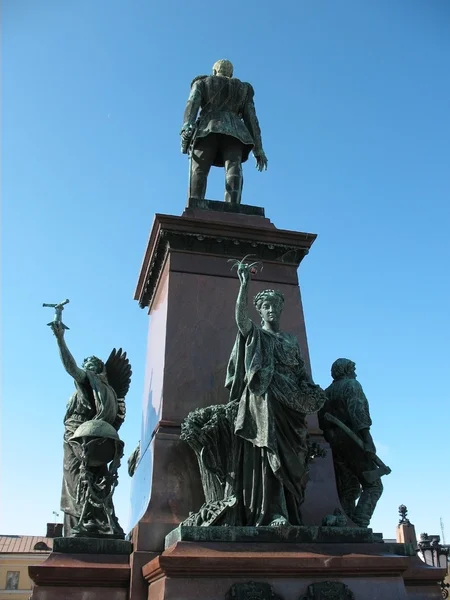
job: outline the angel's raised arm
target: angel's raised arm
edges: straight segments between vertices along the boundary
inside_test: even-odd
[[[71,375],[77,383],[84,383],[87,377],[86,372],[82,369],[78,367],[74,358],[68,348],[64,338],[64,327],[59,322],[54,322],[51,326],[56,338],[60,354],[61,360],[65,369],[69,375]]]

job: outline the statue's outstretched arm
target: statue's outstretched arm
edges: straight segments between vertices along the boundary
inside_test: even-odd
[[[236,303],[235,316],[237,325],[240,332],[244,337],[247,337],[251,330],[253,325],[251,320],[248,315],[248,285],[250,277],[250,273],[249,266],[244,263],[240,263],[237,270],[240,283],[240,287]]]
[[[87,376],[84,370],[78,367],[74,358],[68,348],[64,339],[64,333],[65,329],[58,323],[56,322],[51,325],[52,330],[56,337],[61,359],[64,367],[68,374],[72,376],[77,383],[85,383]]]

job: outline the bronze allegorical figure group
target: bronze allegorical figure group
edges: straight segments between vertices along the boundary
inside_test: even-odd
[[[380,478],[391,471],[377,456],[370,430],[372,423],[367,399],[356,377],[354,361],[340,358],[331,367],[333,382],[324,390],[313,382],[305,366],[297,338],[279,328],[285,298],[281,292],[271,289],[262,290],[254,297],[254,305],[262,322],[256,324],[249,318],[248,295],[250,277],[257,272],[256,263],[248,264],[244,260],[236,262],[239,285],[235,307],[237,335],[228,363],[225,385],[229,392],[228,403],[195,410],[182,422],[181,437],[196,453],[206,502],[198,512],[190,515],[185,524],[206,526],[223,525],[288,527],[302,525],[301,507],[304,499],[310,461],[324,452],[309,441],[305,415],[318,413],[320,425],[332,451],[340,501],[347,517],[360,527],[367,527],[383,488]],[[124,446],[117,433],[125,418],[125,397],[130,386],[131,368],[125,352],[113,350],[105,363],[95,356],[87,357],[80,368],[66,346],[65,332],[68,328],[62,321],[62,312],[69,299],[56,304],[43,304],[55,309],[54,319],[49,324],[56,338],[63,366],[75,383],[75,391],[69,401],[64,419],[64,452],[61,508],[64,513],[64,536],[123,538],[124,534],[116,516],[112,499]],[[241,203],[243,182],[242,165],[253,151],[258,171],[268,169],[254,104],[254,90],[250,84],[233,77],[233,65],[226,59],[214,63],[212,75],[197,76],[192,82],[181,129],[181,148],[190,158],[189,200],[204,200],[210,166],[225,167],[225,202],[236,207]],[[132,477],[141,453],[139,446],[130,458],[129,472]],[[342,517],[337,513],[330,519],[338,522]]]

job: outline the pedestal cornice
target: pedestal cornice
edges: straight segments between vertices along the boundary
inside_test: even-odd
[[[248,217],[240,222],[195,218],[156,214],[142,266],[134,298],[138,301],[141,308],[150,307],[152,302],[160,275],[169,251],[179,251],[218,256],[229,258],[242,257],[248,254],[253,255],[255,260],[280,263],[297,267],[305,256],[316,238],[316,234],[277,229],[268,220],[258,216]],[[253,220],[254,224],[248,224]]]

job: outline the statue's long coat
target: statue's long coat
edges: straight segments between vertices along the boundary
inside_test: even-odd
[[[254,91],[251,85],[236,78],[229,78],[221,76],[205,76],[194,79],[184,114],[184,124],[194,124],[199,110],[201,108],[196,138],[201,138],[213,133],[228,135],[239,139],[243,145],[243,153],[242,162],[246,161],[251,150],[257,155],[262,151],[261,132],[254,105]],[[213,164],[217,166],[224,166],[223,158],[219,152]]]

